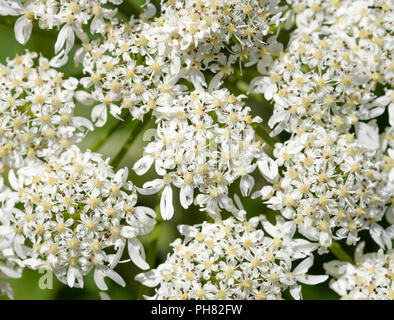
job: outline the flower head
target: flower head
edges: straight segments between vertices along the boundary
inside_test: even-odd
[[[146,262],[143,248],[137,237],[151,231],[155,224],[155,212],[149,208],[136,205],[137,197],[133,184],[127,181],[128,170],[122,169],[114,173],[109,164],[98,155],[89,151],[82,152],[74,145],[59,157],[50,157],[46,162],[32,161],[25,167],[18,170],[17,177],[11,170],[9,180],[14,192],[8,195],[7,199],[1,210],[2,214],[6,219],[0,230],[1,239],[0,244],[8,241],[26,266],[33,269],[46,268],[52,270],[58,279],[72,287],[83,287],[83,276],[93,269],[96,283],[101,290],[106,290],[107,287],[103,279],[109,277],[123,286],[124,280],[113,269],[118,263],[127,244],[130,258],[138,267],[145,269],[149,267]]]
[[[330,288],[340,295],[341,299],[364,300],[394,300],[394,286],[393,282],[394,274],[394,252],[391,250],[385,253],[381,250],[371,253],[363,254],[365,242],[361,242],[356,249],[355,256],[356,266],[347,262],[343,262],[335,260],[324,264],[325,271],[333,277],[330,283]]]
[[[87,119],[74,116],[76,97],[80,95],[80,91],[77,92],[78,80],[74,78],[64,78],[62,73],[50,67],[47,59],[41,56],[36,62],[37,54],[28,52],[13,59],[8,59],[6,65],[0,65],[0,165],[15,168],[22,167],[26,159],[44,158],[50,155],[57,154],[69,148],[71,144],[78,142],[83,138],[87,129],[94,129]]]
[[[305,274],[314,261],[310,256],[298,264],[296,268],[292,269],[292,261],[298,259],[297,254],[299,250],[284,238],[266,236],[262,230],[258,228],[259,218],[255,217],[248,221],[241,222],[231,218],[213,223],[205,223],[194,226],[179,226],[180,232],[184,235],[184,239],[177,239],[172,243],[173,253],[169,254],[166,261],[157,268],[146,273],[138,275],[135,279],[150,287],[156,287],[156,294],[150,299],[281,299],[283,291],[289,288],[294,298],[300,299],[300,288],[298,282],[314,284],[327,280],[327,276],[314,276]],[[275,227],[279,228],[280,220]],[[306,255],[311,254],[306,250]]]

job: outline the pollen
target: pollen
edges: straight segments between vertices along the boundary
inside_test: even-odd
[[[275,237],[274,239],[273,237],[273,246],[276,248],[280,248],[281,244],[282,244],[282,240],[279,238]]]
[[[243,280],[242,283],[242,287],[246,288],[246,289],[251,287],[252,283],[250,280]]]
[[[275,273],[271,273],[268,278],[271,282],[277,282],[279,280],[279,276]]]
[[[360,276],[355,276],[354,281],[357,286],[362,286],[364,282],[364,279]]]
[[[207,171],[207,166],[205,164],[201,164],[199,165],[197,170],[200,175],[204,175]]]
[[[280,75],[279,75],[276,73],[272,73],[270,77],[271,81],[276,83],[280,81],[281,79]]]
[[[60,233],[63,233],[65,231],[65,227],[64,223],[58,223],[56,227],[56,231]]]
[[[110,231],[111,235],[115,236],[119,236],[120,234],[120,227],[118,226],[113,226]]]
[[[129,214],[130,214],[134,213],[135,209],[134,206],[133,206],[129,204],[125,204],[124,207],[124,211]]]
[[[348,76],[343,76],[341,79],[342,83],[345,85],[350,85],[351,83],[351,78]]]
[[[114,82],[113,80],[110,86],[110,89],[115,92],[117,92],[120,88],[120,83],[118,81],[114,80]]]
[[[98,203],[98,200],[96,198],[92,198],[88,200],[88,205],[93,208],[96,207],[97,207]]]
[[[266,298],[266,294],[263,292],[261,291],[257,293],[256,298],[259,300],[265,300]]]
[[[207,244],[205,244],[208,249],[212,249],[214,246],[214,242],[211,240],[207,240],[206,243]]]
[[[94,5],[92,9],[94,15],[96,16],[100,16],[102,14],[102,10],[100,6],[98,5]]]
[[[199,242],[200,242],[204,241],[205,237],[205,235],[203,233],[199,232],[195,235],[195,239]]]
[[[297,225],[298,224],[304,221],[304,217],[301,215],[295,215],[294,217],[294,221]]]
[[[324,183],[328,182],[329,178],[329,177],[327,173],[322,172],[322,174],[321,172],[318,176],[319,181]]]
[[[330,106],[334,103],[334,97],[332,96],[327,96],[325,99],[325,105]]]
[[[327,231],[329,228],[329,224],[325,221],[324,220],[320,222],[319,227],[321,231]]]
[[[286,88],[283,88],[279,90],[277,94],[279,95],[277,96],[284,98],[282,97],[286,97],[287,93],[287,92]]]
[[[50,202],[44,202],[43,207],[44,210],[46,211],[50,211],[52,207],[52,203]]]
[[[344,219],[346,217],[346,213],[344,209],[340,209],[340,211],[339,209],[337,215],[339,219]]]
[[[238,115],[234,113],[232,114],[230,114],[229,118],[231,122],[235,122],[238,121]]]
[[[190,281],[194,279],[194,273],[192,272],[186,272],[185,277],[185,279]]]
[[[95,228],[95,224],[93,220],[87,220],[85,223],[85,227],[90,230],[93,230]]]
[[[71,12],[75,14],[79,12],[80,10],[80,8],[78,4],[74,2],[71,2],[70,4],[70,8]]]
[[[289,177],[294,180],[295,179],[298,177],[298,171],[295,169],[290,169],[288,172]]]
[[[208,270],[211,269],[213,262],[211,260],[207,259],[204,261],[204,268]]]
[[[304,79],[301,77],[299,77],[295,79],[295,85],[299,87],[301,87],[304,83]]]
[[[26,18],[26,19],[30,20],[34,20],[34,11],[29,9],[27,10],[25,10],[24,14]]]
[[[101,79],[101,75],[97,73],[93,73],[91,76],[91,79],[93,83],[98,83]]]
[[[184,182],[187,184],[191,184],[193,181],[193,175],[190,173],[186,173],[184,177]]]
[[[161,69],[161,67],[159,63],[155,61],[155,62],[152,63],[150,67],[152,70],[152,71],[156,72],[159,72]]]
[[[218,289],[218,299],[223,300],[225,300],[227,296],[226,292],[224,290],[220,289],[219,291]]]

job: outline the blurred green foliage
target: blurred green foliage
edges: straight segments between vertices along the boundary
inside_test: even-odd
[[[71,289],[61,283],[53,277],[53,290],[43,290],[39,288],[40,278],[46,275],[26,269],[21,279],[9,281],[15,290],[15,299],[99,299],[99,292],[94,283],[91,272],[85,280],[85,289]],[[172,220],[160,223],[152,233],[142,238],[147,254],[149,263],[153,268],[164,261],[169,250],[169,243],[175,240],[179,235],[177,231],[177,224],[193,224],[200,223],[207,218],[205,214],[200,212],[195,206],[186,211],[178,204],[175,208],[175,214]],[[56,39],[56,32],[34,29],[31,37],[26,46],[20,45],[15,39],[13,27],[16,17],[0,17],[0,37],[1,41],[0,56],[0,63],[4,63],[7,57],[13,57],[17,54],[23,54],[26,49],[37,52],[50,59],[54,54],[53,50]],[[127,285],[123,288],[108,280],[109,289],[108,294],[113,299],[141,299],[143,294],[152,294],[151,290],[142,286],[134,280],[135,275],[142,271],[131,263],[119,264],[117,270],[124,278]],[[106,157],[115,157],[128,137],[128,123],[124,122],[119,127],[101,147],[98,151]],[[143,147],[148,143],[143,141],[142,132],[135,139],[133,144],[119,165],[119,169],[126,166],[130,168],[143,155]],[[302,292],[305,299],[337,299],[338,297],[328,286],[327,282],[314,286],[304,286]],[[245,75],[255,76],[257,71],[245,69],[243,74],[236,74],[229,78],[226,84],[235,94],[246,93],[249,79],[245,79]],[[252,108],[254,114],[263,117],[265,126],[272,112],[272,107],[260,96],[251,95],[247,102]],[[241,198],[243,204],[248,214],[248,218],[261,214],[266,214],[271,221],[275,213],[265,207],[260,200]],[[103,128],[96,128],[94,132],[89,133],[85,139],[79,146],[83,149],[91,148],[117,121],[111,117]],[[124,0],[124,4],[121,6],[119,15],[126,17],[132,13],[137,14],[145,0]],[[322,264],[335,258],[331,253],[323,256],[315,256],[315,266],[310,270],[312,274],[324,274]],[[67,76],[82,77],[82,71],[79,66],[75,66],[72,57],[61,70]],[[155,177],[153,170],[140,177],[130,170],[129,178],[138,186]],[[155,208],[159,202],[158,196],[139,196],[139,204]],[[77,111],[78,115],[90,118],[91,107],[78,106]],[[265,183],[257,171],[255,175],[256,181],[256,190]],[[290,32],[288,31],[281,34],[281,42],[287,43]],[[144,126],[144,130],[154,126],[153,120]],[[174,204],[179,203],[176,192],[174,192]],[[77,44],[69,56],[71,57],[78,46]],[[239,189],[237,183],[233,187],[233,191]],[[273,151],[268,148],[267,153]],[[156,3],[160,1],[152,1]]]

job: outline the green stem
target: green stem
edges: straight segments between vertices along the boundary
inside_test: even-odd
[[[275,144],[279,142],[280,141],[275,138],[270,137],[269,135],[264,128],[259,124],[254,122],[253,127],[258,136],[270,146],[273,148],[274,148]]]
[[[94,152],[98,151],[107,140],[119,127],[123,122],[124,121],[118,120],[117,119],[116,123],[98,139],[93,146],[92,145],[91,151]]]
[[[118,6],[119,10],[125,17],[129,18],[132,16],[136,16],[142,11],[140,7],[131,2],[127,0],[123,0],[122,4]]]
[[[117,154],[113,159],[111,163],[111,165],[115,168],[117,168],[120,163],[127,153],[129,149],[140,132],[144,126],[145,122],[136,119],[131,122],[131,124],[128,138],[120,150]]]
[[[329,249],[340,261],[344,261],[349,262],[352,264],[356,264],[355,263],[352,257],[343,249],[339,243],[333,240],[331,245],[329,248]]]

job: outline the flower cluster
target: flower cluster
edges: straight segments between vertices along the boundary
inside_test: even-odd
[[[277,144],[274,150],[278,165],[283,166],[282,174],[274,177],[272,186],[266,186],[254,194],[255,198],[260,195],[272,209],[281,211],[282,215],[298,226],[298,231],[311,240],[319,242],[321,247],[320,252],[326,252],[333,239],[347,239],[347,244],[355,244],[359,241],[358,232],[367,229],[376,242],[383,246],[391,247],[391,240],[378,223],[384,217],[386,204],[391,201],[393,184],[388,181],[388,177],[393,167],[393,162],[392,158],[378,150],[379,141],[373,141],[377,149],[370,149],[364,146],[362,138],[356,139],[352,133],[342,134],[330,128],[318,127],[314,132],[302,132],[283,144]]]
[[[285,144],[276,144],[274,151],[276,162],[270,167],[260,167],[262,173],[274,185],[265,187],[254,196],[262,196],[271,208],[281,211],[283,216],[294,221],[300,233],[311,240],[319,242],[320,246],[319,252],[324,253],[334,240],[347,238],[347,244],[356,244],[359,240],[358,231],[368,229],[373,239],[382,247],[391,247],[391,238],[378,222],[382,220],[394,195],[393,173],[393,151],[390,144],[392,128],[387,128],[386,134],[380,135],[376,120],[361,122],[379,117],[388,109],[389,123],[393,125],[392,89],[393,76],[392,49],[394,42],[391,35],[393,7],[383,1],[376,4],[377,8],[370,8],[366,1],[333,1],[322,4],[309,1],[293,1],[293,12],[297,28],[292,34],[288,48],[279,58],[270,70],[263,70],[266,74],[251,81],[251,90],[262,94],[274,103],[274,111],[268,125],[273,129],[271,136],[277,135],[284,130],[292,135]],[[276,166],[282,167],[280,176]]]
[[[261,59],[279,51],[281,47],[276,40],[276,36],[267,37],[271,32],[270,27],[278,25],[281,20],[283,8],[277,6],[278,1],[253,1],[243,2],[229,0],[220,2],[204,1],[163,2],[162,15],[154,21],[131,18],[129,22],[114,23],[107,27],[104,38],[85,43],[76,53],[75,60],[82,63],[84,71],[90,75],[81,81],[86,88],[93,86],[93,97],[100,102],[92,111],[92,117],[98,126],[105,125],[108,107],[113,116],[119,118],[122,109],[129,109],[133,117],[139,119],[150,110],[161,104],[170,105],[188,88],[180,83],[181,79],[189,81],[200,92],[206,85],[204,71],[216,74],[210,86],[216,89],[222,77],[232,73],[235,64],[238,60],[240,65],[251,66],[261,60],[268,65],[272,59]]]
[[[330,281],[330,286],[335,292],[341,296],[341,299],[364,300],[394,300],[394,251],[390,250],[385,254],[382,249],[375,253],[371,253],[363,254],[364,241],[357,246],[355,254],[355,261],[356,265],[347,262],[337,261],[332,261],[324,264],[325,271],[334,278]]]
[[[56,57],[52,59],[51,64],[57,67],[64,65],[67,61],[67,56],[74,44],[75,40],[75,35],[84,42],[89,40],[86,28],[89,24],[89,30],[91,34],[100,33],[104,33],[106,21],[112,19],[118,11],[112,5],[120,5],[123,0],[90,0],[76,1],[54,0],[45,1],[35,0],[22,0],[18,1],[6,0],[1,0],[0,15],[20,16],[15,23],[15,36],[18,42],[25,45],[29,39],[32,32],[34,22],[37,21],[40,29],[48,30],[53,29],[60,29],[55,46]]]
[[[15,254],[11,248],[5,248],[0,246],[0,295],[7,295],[11,299],[13,299],[13,291],[10,285],[7,281],[2,281],[11,278],[20,278],[22,274],[22,268],[23,270],[22,264],[19,258]],[[3,219],[0,215],[0,221]]]
[[[241,100],[242,96],[236,97],[227,90],[222,89],[209,92],[192,92],[188,95],[183,95],[176,100],[171,107],[163,106],[158,106],[156,110],[160,115],[154,141],[148,144],[145,149],[145,155],[133,166],[138,175],[145,174],[154,163],[156,173],[163,177],[146,183],[139,192],[147,194],[155,193],[163,188],[161,211],[164,219],[169,219],[173,216],[172,194],[171,183],[180,189],[180,201],[183,208],[188,208],[193,202],[195,188],[199,193],[195,200],[196,204],[201,206],[215,219],[220,217],[221,207],[237,215],[238,211],[228,196],[228,186],[240,177],[240,188],[243,196],[248,197],[254,185],[254,179],[250,174],[256,167],[256,159],[261,157],[262,149],[262,143],[257,140],[252,124],[262,121],[259,117],[252,118],[250,114],[250,108],[245,106]]]
[[[307,275],[306,273],[313,263],[313,257],[309,256],[314,247],[309,245],[306,240],[292,239],[295,229],[289,224],[279,219],[275,227],[263,218],[263,225],[271,236],[265,235],[263,230],[259,227],[260,217],[255,217],[250,220],[240,221],[231,218],[213,223],[205,222],[201,225],[191,226],[180,225],[179,230],[184,235],[184,239],[177,239],[172,243],[173,253],[168,255],[167,260],[157,268],[146,273],[137,275],[136,279],[150,287],[157,287],[155,295],[149,299],[282,299],[283,290],[289,289],[292,296],[296,299],[301,298],[300,283],[316,284],[326,280],[328,276],[321,276]],[[293,261],[304,258],[294,269],[292,265]]]
[[[324,123],[334,125],[339,130],[346,130],[360,120],[367,120],[381,115],[390,103],[394,71],[394,65],[392,61],[392,50],[394,43],[392,38],[393,10],[388,4],[377,10],[369,7],[367,1],[333,1],[333,10],[317,16],[312,14],[322,10],[317,2],[312,3],[313,8],[306,9],[297,15],[297,28],[292,35],[288,48],[280,57],[265,76],[256,78],[251,82],[251,91],[264,93],[266,99],[273,99],[275,106],[274,114],[270,121],[270,126],[275,128],[271,135],[276,135],[283,130],[294,132],[298,126],[310,121],[309,126]],[[386,98],[375,98],[378,83],[386,92]],[[392,119],[392,106],[389,110]]]
[[[25,52],[25,54],[8,60],[6,65],[0,65],[0,169],[6,166],[17,168],[23,166],[26,159],[38,158],[42,159],[50,155],[57,154],[68,148],[71,144],[79,142],[84,136],[87,129],[93,130],[93,126],[88,119],[74,116],[77,96],[83,100],[84,95],[78,90],[78,80],[74,78],[64,79],[63,73],[51,68],[47,59],[43,57],[38,58],[36,53]]]
[[[52,270],[59,280],[73,287],[83,287],[83,276],[93,269],[96,285],[104,291],[107,287],[103,279],[109,277],[121,285],[125,284],[122,278],[112,270],[118,263],[127,244],[130,258],[140,268],[147,270],[148,266],[144,259],[144,253],[142,245],[136,237],[150,232],[155,224],[155,211],[146,207],[136,206],[137,196],[133,184],[127,181],[128,170],[122,169],[114,173],[107,160],[103,160],[100,155],[88,151],[84,152],[73,146],[59,156],[49,157],[46,162],[32,161],[25,167],[18,170],[17,175],[10,171],[9,180],[13,191],[8,194],[5,205],[0,209],[4,221],[0,228],[0,247],[8,242],[22,260],[24,265],[33,269],[46,268]]]
[[[23,268],[51,270],[59,280],[70,287],[83,288],[85,276],[91,271],[99,289],[107,290],[106,276],[124,287],[125,281],[114,269],[119,263],[131,261],[141,269],[149,269],[143,246],[138,237],[152,232],[156,224],[156,211],[137,205],[137,194],[146,195],[160,194],[160,214],[163,221],[174,216],[173,192],[177,188],[181,207],[190,211],[193,204],[216,222],[177,226],[183,237],[173,241],[166,262],[135,278],[147,286],[156,287],[153,299],[283,299],[289,293],[295,299],[301,299],[301,284],[318,284],[329,277],[305,274],[314,262],[313,253],[325,254],[331,251],[341,260],[325,264],[326,272],[333,277],[331,288],[346,299],[393,299],[394,177],[394,124],[393,1],[341,0],[320,1],[308,0],[162,0],[160,12],[147,0],[139,17],[130,17],[121,0],[0,0],[0,16],[18,16],[14,26],[17,42],[27,43],[36,21],[40,30],[58,30],[54,56],[50,60],[30,51],[0,64],[0,292],[12,296],[12,290],[3,279],[20,277]],[[97,128],[107,125],[108,114],[120,121],[132,121],[136,125],[112,162],[89,150],[81,150],[77,145],[94,126],[88,119],[76,116],[79,103],[91,107],[91,119]],[[144,155],[130,167],[140,177],[153,169],[158,176],[138,187],[128,180],[128,168],[119,168],[118,164],[145,125],[147,118],[154,119],[156,133],[144,132]],[[275,211],[275,224],[259,213],[245,210],[237,193],[237,185],[243,198],[261,198],[264,205]],[[78,79],[64,75],[58,68],[66,64],[77,37],[80,45],[75,49],[74,62],[82,74]],[[380,247],[378,252],[362,255],[364,236],[372,238]],[[352,260],[336,241],[356,246],[356,265],[346,262]],[[119,126],[115,125],[91,148],[96,151]],[[254,190],[257,167],[265,180],[258,191]],[[272,111],[267,132],[261,116]],[[273,110],[258,110],[269,103]],[[121,260],[126,248],[129,258]],[[292,29],[289,38],[282,32]],[[223,212],[231,217],[222,221]]]

